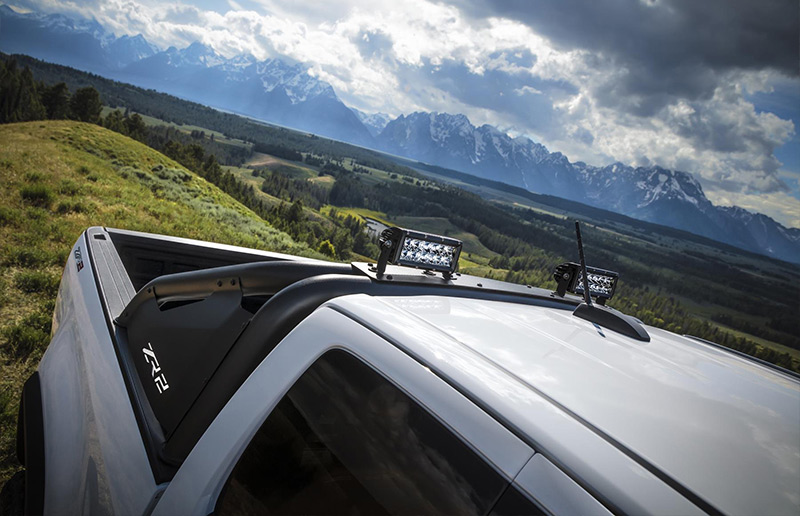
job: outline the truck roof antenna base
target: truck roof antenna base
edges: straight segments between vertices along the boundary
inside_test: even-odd
[[[646,342],[650,342],[650,337],[645,328],[634,318],[613,310],[595,305],[588,305],[583,303],[576,308],[573,313],[574,316],[581,318],[640,341]]]

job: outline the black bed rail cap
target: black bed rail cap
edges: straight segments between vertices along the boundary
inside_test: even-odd
[[[145,303],[152,298],[156,298],[159,302],[192,300],[205,298],[216,292],[227,290],[241,290],[243,296],[264,295],[273,295],[288,285],[309,277],[327,274],[356,274],[351,265],[338,263],[292,261],[271,261],[240,264],[165,275],[156,278],[140,289],[115,321],[118,326],[126,327],[134,313]]]

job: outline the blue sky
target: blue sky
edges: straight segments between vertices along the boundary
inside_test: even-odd
[[[691,172],[700,180],[708,197],[717,204],[734,204],[767,214],[789,226],[800,227],[800,63],[798,7],[796,0],[489,0],[341,0],[336,2],[281,0],[178,1],[130,0],[20,0],[10,3],[19,7],[92,17],[118,35],[141,33],[155,45],[184,47],[197,39],[226,56],[250,52],[258,58],[278,57],[306,64],[314,75],[330,83],[345,103],[362,111],[387,113],[394,116],[419,110],[466,114],[475,125],[488,123],[514,135],[525,135],[576,160],[598,165],[619,161],[634,165],[656,165]]]
[[[800,178],[800,133],[800,87],[800,81],[783,79],[775,81],[772,92],[760,92],[747,96],[748,100],[752,102],[756,109],[761,112],[773,113],[783,119],[792,120],[795,126],[795,134],[783,145],[775,150],[775,155],[783,164],[782,170],[786,173],[786,179],[794,182],[793,195],[800,200],[797,183]]]

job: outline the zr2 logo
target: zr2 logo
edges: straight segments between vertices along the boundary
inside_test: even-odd
[[[78,273],[79,272],[84,268],[84,264],[82,258],[81,250],[80,247],[77,247],[74,252],[74,257],[77,269]]]
[[[151,343],[148,341],[148,348],[142,348],[145,357],[145,361],[152,366],[151,373],[155,384],[160,394],[161,394],[170,387],[169,386],[163,373],[159,374],[161,372],[161,368],[157,359]]]

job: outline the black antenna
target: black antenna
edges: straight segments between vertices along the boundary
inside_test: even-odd
[[[576,221],[575,225],[580,262],[582,276],[582,280],[584,292],[584,298],[585,302],[588,306],[592,306],[591,296],[590,295],[587,271],[581,236],[580,226],[578,221]]]

